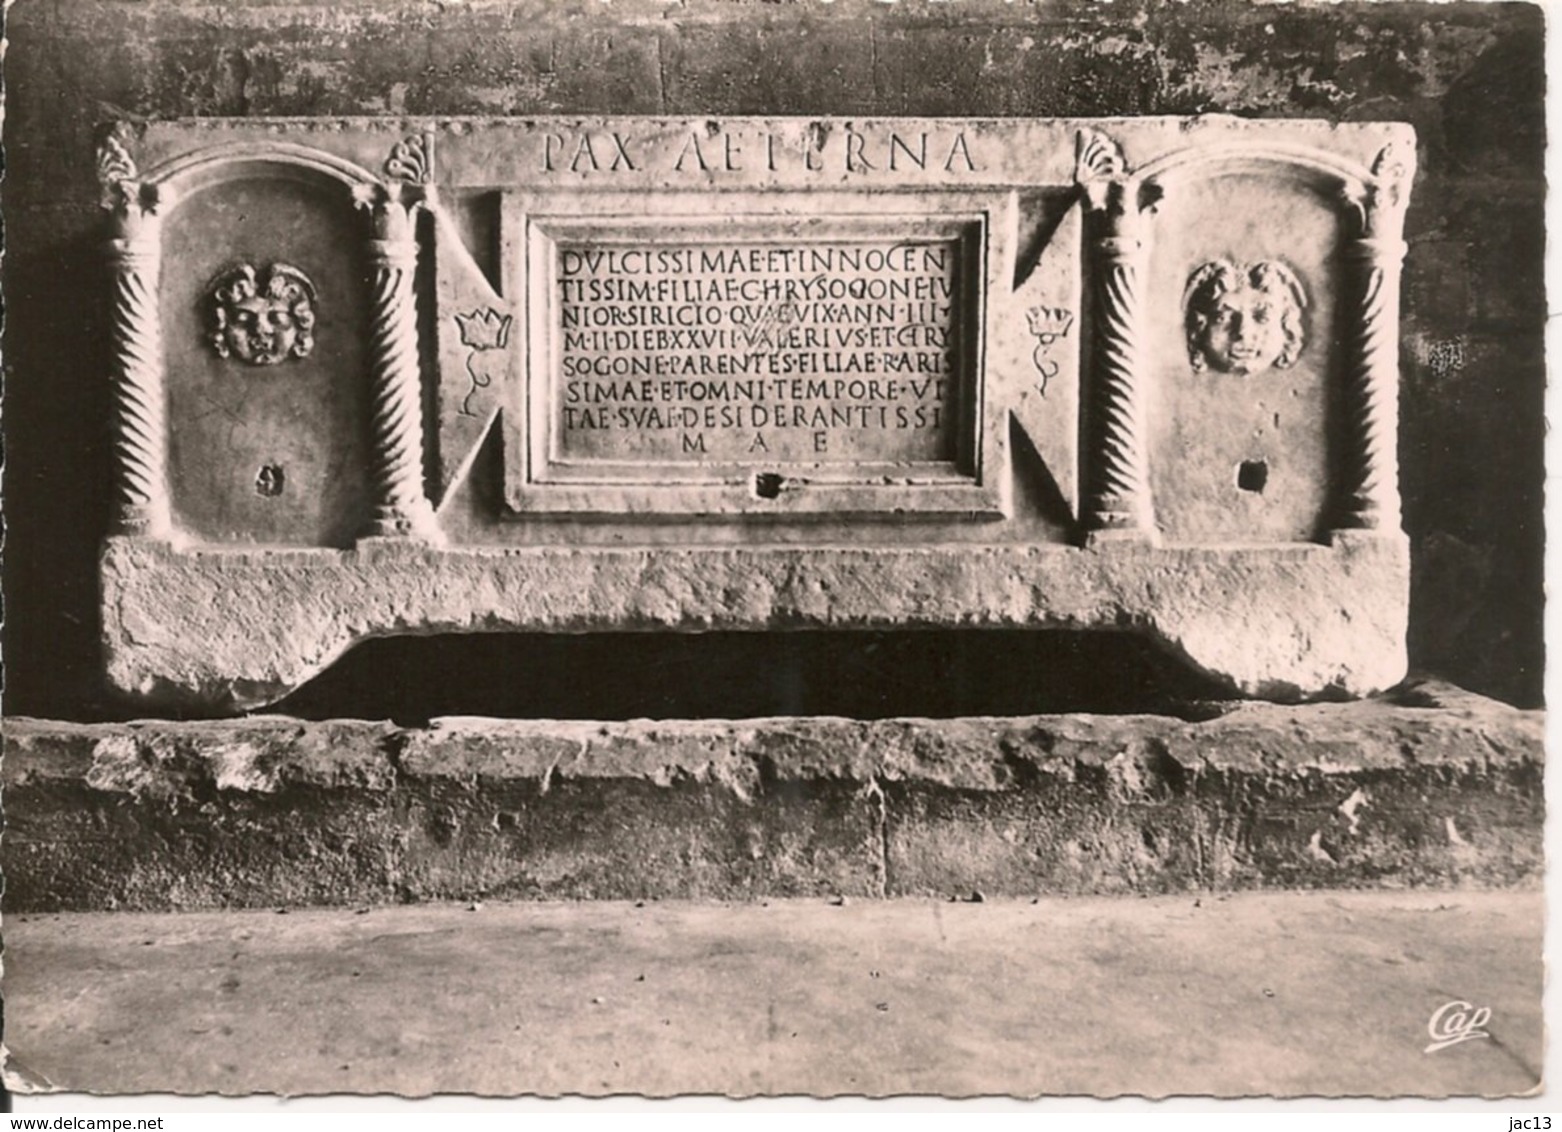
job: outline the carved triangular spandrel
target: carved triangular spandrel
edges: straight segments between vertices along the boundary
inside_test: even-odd
[[[443,206],[430,207],[434,264],[437,375],[435,441],[435,504],[443,504],[466,474],[477,451],[499,414],[508,380],[522,352],[524,332],[510,303],[491,283],[464,242],[453,217]]]

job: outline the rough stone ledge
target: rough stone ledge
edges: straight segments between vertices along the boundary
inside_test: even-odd
[[[274,716],[215,722],[94,724],[8,719],[4,735],[6,908],[14,911],[231,907],[483,898],[717,898],[1151,892],[1277,888],[1530,885],[1543,871],[1543,717],[1441,685],[1421,684],[1359,704],[1243,704],[1204,722],[1152,715],[860,720],[833,718],[601,722],[444,718],[423,729],[360,721],[309,722]]]
[[[275,703],[362,640],[397,634],[501,631],[544,632],[968,627],[1130,631],[1144,636],[1233,693],[1283,701],[1375,694],[1405,678],[1409,542],[1402,536],[1341,532],[1322,544],[1233,547],[1153,547],[1128,541],[1085,550],[1058,545],[737,547],[428,547],[409,540],[369,542],[353,550],[259,548],[178,550],[155,541],[118,537],[106,541],[101,559],[103,636],[108,684],[129,699],[167,709],[235,712]]]

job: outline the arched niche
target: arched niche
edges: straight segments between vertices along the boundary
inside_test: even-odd
[[[1320,540],[1329,525],[1340,445],[1339,377],[1350,319],[1348,282],[1339,251],[1357,233],[1350,203],[1366,174],[1325,153],[1235,148],[1179,153],[1135,171],[1148,212],[1144,319],[1145,413],[1150,487],[1159,536],[1171,544],[1267,544]]]
[[[373,184],[370,174],[348,163],[300,146],[215,146],[148,173],[162,201],[162,267],[158,302],[166,367],[168,484],[174,525],[192,543],[347,547],[360,530],[371,499],[365,342],[370,318],[364,266],[365,221],[355,207],[354,188]],[[314,320],[309,347],[263,363],[215,340],[219,288],[248,266],[262,291],[274,277],[302,278]]]

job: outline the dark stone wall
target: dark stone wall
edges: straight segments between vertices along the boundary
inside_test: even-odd
[[[100,714],[94,557],[107,515],[106,289],[99,264],[93,142],[107,119],[196,115],[494,114],[579,113],[1109,116],[1216,112],[1259,116],[1410,121],[1420,134],[1420,171],[1410,215],[1403,337],[1402,485],[1414,551],[1411,645],[1413,666],[1520,704],[1539,703],[1543,663],[1543,19],[1538,5],[1478,3],[1325,5],[1002,3],[997,0],[805,3],[633,0],[617,3],[176,2],[172,0],[39,0],[12,8],[7,62],[5,510],[6,710],[71,718]]]

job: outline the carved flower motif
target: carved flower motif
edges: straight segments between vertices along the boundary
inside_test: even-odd
[[[1042,346],[1050,346],[1060,339],[1067,336],[1073,320],[1073,312],[1062,308],[1052,308],[1037,306],[1026,311],[1030,332]]]
[[[467,315],[456,313],[455,318],[459,329],[462,345],[481,351],[505,348],[512,321],[512,316],[499,314],[496,310],[490,308],[480,312],[475,310]]]

